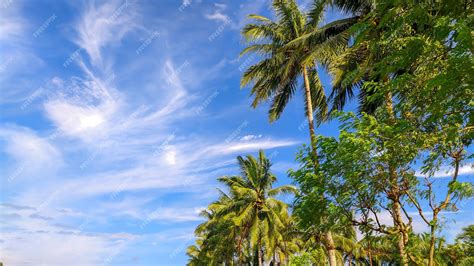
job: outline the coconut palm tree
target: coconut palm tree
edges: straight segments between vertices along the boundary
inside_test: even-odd
[[[284,220],[284,228],[280,231],[282,236],[280,241],[277,241],[272,249],[274,250],[273,265],[288,265],[289,261],[291,255],[300,252],[302,247],[304,243],[301,237],[302,236],[301,232],[297,228],[297,224],[293,216],[286,216]]]
[[[276,20],[258,15],[250,15],[249,17],[257,22],[246,25],[242,30],[242,34],[249,45],[240,54],[254,53],[261,57],[260,61],[247,69],[241,80],[241,86],[252,85],[251,93],[254,98],[252,105],[254,108],[264,102],[271,101],[269,116],[270,121],[274,121],[280,117],[288,102],[295,94],[301,79],[305,97],[304,99],[310,135],[314,155],[316,158],[314,120],[313,113],[315,109],[318,123],[326,119],[328,110],[325,93],[317,71],[317,63],[325,64],[336,54],[339,48],[347,44],[347,35],[341,34],[346,28],[339,24],[329,25],[320,29],[319,25],[323,16],[325,1],[316,1],[313,7],[308,14],[301,11],[294,0],[275,0],[272,5],[276,15]],[[317,38],[305,38],[305,41],[295,41],[315,31],[319,33]]]
[[[231,201],[217,208],[217,216],[226,219],[231,219],[240,230],[241,235],[238,239],[247,239],[249,244],[249,248],[255,251],[258,259],[258,265],[263,265],[264,259],[270,259],[275,252],[276,244],[284,240],[282,233],[288,218],[288,206],[283,202],[273,197],[283,193],[295,193],[297,188],[287,185],[276,188],[272,188],[272,184],[276,181],[276,177],[270,172],[271,163],[265,156],[263,151],[260,151],[257,159],[250,155],[245,158],[240,156],[237,159],[243,176],[223,176],[218,179],[229,188]],[[241,242],[237,244],[238,248],[241,246]]]
[[[236,236],[239,228],[235,227],[233,221],[227,217],[218,217],[215,210],[220,208],[231,200],[228,196],[222,193],[221,197],[216,201],[210,204],[207,209],[201,212],[200,216],[205,218],[206,220],[195,228],[195,234],[197,237],[196,244],[188,247],[187,253],[190,258],[188,265],[222,264],[223,263],[232,264],[234,259],[235,249]]]
[[[340,110],[355,94],[356,89],[360,88],[363,81],[367,79],[369,74],[363,66],[371,63],[372,61],[369,55],[367,44],[352,46],[348,45],[350,37],[354,37],[354,31],[350,28],[356,24],[364,20],[373,7],[373,0],[315,0],[312,9],[308,14],[308,25],[312,25],[307,32],[290,43],[305,46],[306,52],[303,60],[305,64],[315,62],[322,64],[332,76],[332,86],[329,98],[332,103],[332,110]],[[350,17],[337,20],[322,26],[318,26],[322,22],[325,6],[331,6],[347,14],[351,15]],[[370,102],[366,99],[373,94],[369,91],[365,90],[361,90],[359,96],[359,110],[365,112],[373,112],[380,102]]]

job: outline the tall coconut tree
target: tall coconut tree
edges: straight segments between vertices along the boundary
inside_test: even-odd
[[[275,0],[272,5],[276,15],[275,20],[259,15],[249,15],[256,22],[248,24],[243,28],[242,34],[249,45],[242,51],[242,55],[252,53],[260,56],[260,61],[248,68],[241,79],[241,86],[251,85],[251,94],[254,99],[252,104],[254,108],[264,102],[270,101],[269,120],[274,121],[280,117],[287,104],[295,94],[300,84],[303,91],[306,113],[313,152],[316,160],[314,117],[312,113],[316,113],[316,121],[320,122],[326,120],[328,107],[324,90],[317,71],[318,63],[325,64],[336,54],[339,48],[347,44],[347,35],[338,34],[346,29],[339,24],[318,28],[323,16],[325,1],[317,1],[308,13],[301,11],[294,0]],[[310,38],[305,41],[295,41],[308,34],[318,30],[320,39]]]
[[[275,251],[276,243],[283,241],[282,233],[288,218],[288,206],[283,202],[273,197],[283,193],[294,193],[297,191],[295,187],[289,185],[273,188],[272,185],[277,180],[270,170],[271,163],[265,156],[263,151],[260,151],[257,159],[250,155],[245,158],[240,156],[237,158],[242,174],[241,176],[226,176],[219,178],[219,181],[228,186],[232,200],[227,204],[221,206],[217,211],[218,217],[231,217],[237,227],[241,228],[241,239],[248,238],[251,249],[256,251],[258,261],[258,265],[263,265],[264,259],[270,259],[273,255]]]
[[[349,38],[354,36],[356,30],[350,28],[357,23],[363,21],[367,18],[367,14],[373,9],[373,0],[315,0],[311,11],[307,14],[308,20],[308,24],[312,26],[302,35],[290,43],[301,44],[305,47],[306,51],[304,58],[304,63],[318,62],[325,66],[329,73],[332,74],[332,82],[333,84],[329,98],[332,103],[332,110],[342,109],[347,102],[356,94],[356,90],[361,88],[359,96],[359,109],[364,112],[373,112],[380,102],[369,102],[368,98],[373,94],[369,91],[363,90],[360,85],[368,78],[367,70],[362,66],[370,64],[372,60],[369,55],[367,44],[355,46],[349,44]],[[324,10],[328,5],[339,10],[348,15],[347,18],[336,20],[322,26]]]

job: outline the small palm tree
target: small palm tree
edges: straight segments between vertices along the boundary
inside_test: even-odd
[[[256,250],[258,261],[258,265],[263,265],[264,257],[269,258],[274,254],[277,243],[283,240],[282,232],[288,217],[288,206],[283,202],[273,197],[283,193],[294,193],[297,191],[295,187],[287,185],[276,188],[272,188],[272,184],[276,181],[276,177],[270,172],[271,163],[265,156],[263,151],[260,151],[257,159],[250,155],[245,158],[239,156],[237,159],[243,176],[226,176],[219,178],[219,181],[229,187],[231,201],[217,209],[217,215],[225,219],[232,219],[234,223],[240,230],[241,235],[239,239],[248,239],[251,250]]]
[[[212,264],[233,263],[235,249],[235,245],[238,228],[234,226],[231,216],[227,217],[220,217],[216,215],[216,210],[229,203],[231,199],[224,194],[216,201],[209,205],[207,209],[202,211],[199,215],[207,219],[197,227],[194,234],[197,236],[196,244],[188,247],[189,265],[203,265]]]

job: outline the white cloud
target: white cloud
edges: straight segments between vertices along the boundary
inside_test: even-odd
[[[255,151],[261,149],[265,150],[274,148],[290,146],[298,144],[300,142],[289,140],[273,140],[269,139],[267,140],[263,140],[244,142],[232,142],[228,144],[224,145],[217,145],[211,149],[215,152],[223,154],[243,152],[250,151]]]
[[[76,28],[78,35],[75,41],[81,47],[85,49],[91,59],[93,65],[102,66],[103,61],[101,50],[108,45],[117,44],[134,26],[133,22],[134,6],[130,1],[120,2],[122,1],[109,1],[99,6],[95,6],[92,1],[90,2],[77,25]]]
[[[48,117],[53,121],[61,133],[70,136],[78,137],[87,142],[95,140],[102,135],[107,133],[108,118],[117,110],[117,104],[112,101],[106,101],[100,105],[96,106],[79,103],[67,98],[59,98],[53,100],[47,101],[44,106]]]
[[[59,150],[45,138],[42,138],[31,130],[26,128],[14,126],[0,126],[0,138],[5,141],[4,151],[12,158],[16,161],[16,166],[10,171],[12,171],[9,175],[10,182],[19,177],[39,175],[37,173],[51,173],[53,172],[63,165],[63,161],[62,156]]]
[[[220,21],[221,22],[225,24],[229,23],[230,22],[230,18],[226,15],[218,11],[215,11],[215,12],[211,14],[207,14],[205,17],[210,20]]]
[[[171,165],[175,165],[176,163],[176,151],[172,149],[171,149],[167,151],[166,151],[164,155],[164,158],[167,163]]]
[[[246,135],[240,138],[241,141],[248,141],[256,139],[262,138],[262,135],[261,134],[257,135],[252,135],[252,134],[250,135]]]
[[[163,84],[163,79],[166,83],[157,90],[161,96],[156,99],[157,103],[149,102],[136,107],[130,105],[127,96],[115,89],[115,75],[111,74],[109,78],[105,79],[98,78],[84,63],[80,64],[87,77],[83,79],[73,78],[68,82],[60,82],[59,92],[51,96],[44,104],[47,117],[54,123],[59,132],[69,137],[78,138],[87,143],[95,142],[97,147],[103,147],[112,143],[127,141],[119,144],[129,146],[135,142],[142,142],[142,144],[152,144],[169,135],[162,129],[182,118],[193,113],[189,108],[184,108],[192,98],[185,89],[180,77],[183,66],[175,68],[171,60],[166,60],[161,73],[162,80],[157,84]],[[151,129],[162,132],[162,134],[155,133],[145,137],[143,133],[149,134]],[[151,108],[154,104],[158,108]]]
[[[454,174],[454,170],[453,167],[449,168],[447,167],[443,167],[432,176],[436,178],[446,177],[450,177]],[[458,175],[460,176],[462,175],[473,174],[474,172],[474,164],[470,163],[467,164],[460,167]]]
[[[205,17],[210,20],[214,20],[219,22],[219,21],[225,24],[230,23],[231,21],[230,17],[222,12],[228,7],[224,4],[218,3],[213,4],[216,8],[212,14],[206,14]]]

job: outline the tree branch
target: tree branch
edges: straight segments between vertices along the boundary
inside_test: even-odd
[[[407,191],[406,194],[410,200],[414,205],[417,209],[421,217],[426,224],[429,225],[430,223],[424,215],[421,207],[414,197]]]

